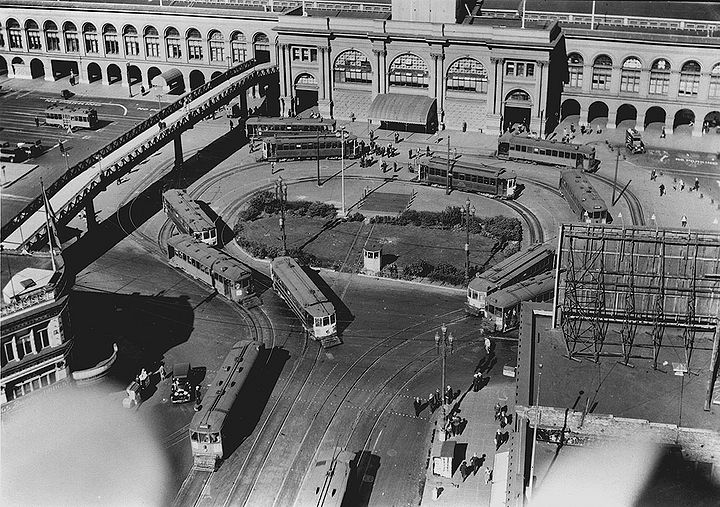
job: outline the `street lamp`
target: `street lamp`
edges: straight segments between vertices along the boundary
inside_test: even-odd
[[[468,197],[465,204],[466,224],[466,236],[465,251],[466,255],[465,272],[465,277],[468,282],[470,279],[470,252],[469,248],[470,230],[470,219],[471,215],[474,216],[476,209],[473,205],[471,208],[471,203]]]
[[[440,432],[440,441],[444,441],[447,439],[446,426],[446,420],[447,416],[445,403],[444,403],[446,375],[446,361],[447,349],[449,348],[452,355],[454,337],[452,332],[448,332],[447,326],[443,323],[440,329],[441,333],[435,332],[435,339],[436,349],[438,353],[441,353],[442,360],[441,383],[441,392],[443,397],[442,410],[442,424]]]
[[[282,256],[287,255],[285,222],[285,207],[287,200],[287,185],[280,176],[275,183],[275,196],[280,202],[280,206],[281,216],[279,220],[279,224],[281,229],[282,239]]]
[[[345,138],[345,126],[340,126],[341,148],[341,216],[344,218],[346,214],[345,205],[345,195],[344,174],[344,170],[345,166],[344,161],[345,148],[344,150]]]
[[[130,64],[126,62],[126,72],[127,76],[128,84],[129,97],[132,97],[132,86],[130,74]]]

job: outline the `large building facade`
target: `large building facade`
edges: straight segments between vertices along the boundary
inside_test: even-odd
[[[134,0],[114,4],[111,20],[104,5],[88,2],[2,0],[0,19],[0,70],[13,78],[57,80],[74,74],[82,81],[130,88],[131,94],[152,86],[155,77],[173,69],[182,76],[177,91],[198,87],[228,66],[256,56],[276,62],[280,67],[281,109],[286,116],[316,104],[322,115],[364,120],[380,114],[372,102],[384,95],[421,96],[436,117],[433,123],[441,127],[495,132],[519,122],[537,131],[549,130],[566,117],[615,129],[616,125],[673,129],[680,127],[696,136],[710,133],[720,121],[720,15],[701,12],[697,21],[691,8],[677,9],[664,17],[649,17],[641,2],[601,3],[606,12],[640,4],[634,12],[590,14],[590,2],[527,1],[522,21],[515,5],[496,0],[482,2],[431,0],[397,0],[379,3],[310,1],[284,2],[282,10],[273,12],[273,2],[234,2],[232,7],[216,3],[198,6],[178,2],[161,8]]]

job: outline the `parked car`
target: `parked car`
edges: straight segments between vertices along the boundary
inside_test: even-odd
[[[173,370],[173,375],[171,391],[171,403],[183,403],[191,401],[193,391],[190,379],[191,368],[189,363],[179,363],[174,365]]]

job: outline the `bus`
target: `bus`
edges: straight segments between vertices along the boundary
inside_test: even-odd
[[[449,185],[450,189],[488,194],[495,197],[504,198],[514,198],[517,189],[516,184],[517,178],[515,172],[492,166],[485,163],[481,157],[475,157],[463,154],[459,159],[450,160],[450,177],[448,183],[447,176],[448,160],[446,156],[435,156],[420,163],[419,170],[419,182],[444,186]]]
[[[319,450],[314,458],[313,462],[304,479],[294,505],[298,507],[341,507],[346,491],[350,470],[350,463],[354,454],[348,451],[327,451]]]
[[[539,139],[518,135],[509,132],[500,136],[498,141],[497,158],[515,160],[552,165],[569,168],[578,169],[588,172],[596,172],[599,168],[600,163],[596,158],[596,152],[594,147],[590,146]]]
[[[284,160],[341,158],[343,151],[342,141],[337,133],[322,133],[318,132],[314,134],[299,133],[290,135],[286,134],[275,135],[271,137],[264,137],[262,141],[262,160],[277,161]],[[360,147],[356,136],[349,134],[345,134],[344,149],[344,157],[349,159],[356,158],[360,155]]]
[[[63,106],[55,104],[45,109],[45,124],[66,128],[83,128],[90,129],[95,128],[98,122],[97,111],[93,108],[79,108]]]
[[[323,348],[329,348],[343,343],[338,336],[335,309],[333,305],[292,257],[277,257],[270,263],[272,287],[300,320],[305,330],[316,340],[321,342]]]
[[[169,189],[162,194],[164,212],[180,231],[193,237],[196,241],[200,241],[213,246],[217,246],[217,229],[215,224],[196,202],[190,198],[184,190],[180,189]]]
[[[332,119],[318,118],[272,117],[249,117],[245,123],[247,139],[254,141],[264,137],[280,134],[295,133],[335,132],[336,128],[336,120]]]
[[[603,224],[609,223],[611,220],[606,204],[593,187],[587,178],[582,172],[576,170],[562,171],[559,183],[559,188],[568,205],[578,218],[578,220],[588,223]]]
[[[193,468],[200,470],[216,471],[222,459],[226,458],[230,450],[226,444],[227,439],[237,441],[237,436],[228,439],[229,434],[237,425],[233,425],[233,407],[255,364],[264,344],[249,340],[243,340],[234,344],[204,395],[199,410],[193,417],[189,427],[190,440],[193,457]]]
[[[634,128],[628,128],[626,131],[625,144],[626,148],[633,154],[641,154],[645,152],[645,148],[644,143],[640,132]]]

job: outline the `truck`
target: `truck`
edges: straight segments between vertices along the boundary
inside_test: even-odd
[[[634,128],[628,128],[626,131],[625,146],[631,153],[636,154],[640,154],[645,152],[645,147],[640,132]]]

